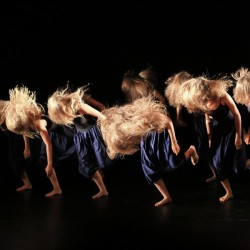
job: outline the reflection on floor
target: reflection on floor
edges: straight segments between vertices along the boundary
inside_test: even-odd
[[[224,193],[219,182],[205,183],[205,172],[195,167],[188,167],[179,171],[169,173],[164,177],[173,199],[172,204],[156,208],[152,205],[161,198],[155,187],[148,186],[142,174],[138,159],[122,160],[115,168],[106,173],[105,182],[109,191],[109,197],[94,201],[90,198],[96,191],[96,187],[90,180],[86,180],[70,170],[70,166],[57,171],[64,195],[45,198],[44,194],[51,188],[45,179],[39,181],[33,190],[17,193],[13,190],[13,185],[6,175],[1,183],[0,228],[0,249],[4,250],[23,249],[27,250],[54,249],[155,249],[228,249],[249,249],[250,245],[250,174],[246,172],[243,176],[232,177],[232,182],[235,198],[223,204],[219,203],[218,198]]]

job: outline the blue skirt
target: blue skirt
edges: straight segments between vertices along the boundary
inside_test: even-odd
[[[155,132],[150,133],[145,139],[141,141],[140,147],[141,153],[141,163],[143,172],[146,179],[149,184],[152,184],[158,180],[162,178],[162,174],[176,169],[185,165],[186,161],[184,154],[181,152],[176,156],[173,152],[171,146],[171,142],[170,137],[167,130],[162,131],[161,133]]]
[[[113,161],[109,158],[107,153],[105,144],[103,140],[102,135],[100,131],[97,126],[94,126],[87,131],[78,131],[75,133],[74,140],[77,153],[79,168],[79,172],[87,178],[92,178],[92,177],[96,171],[112,165]]]
[[[209,153],[210,162],[212,163],[217,173],[219,180],[223,180],[228,178],[229,174],[234,173],[238,174],[244,171],[246,162],[246,149],[243,142],[242,144],[242,148],[236,151],[235,142],[235,135],[236,131],[233,123],[231,124],[218,124],[214,121],[212,132],[211,145]]]
[[[76,157],[76,149],[75,147],[73,133],[72,136],[66,134],[54,132],[55,131],[48,131],[52,145],[53,159],[53,165],[56,166],[61,164],[63,160],[69,159],[72,157]],[[46,164],[47,161],[46,146],[44,143],[42,143],[40,157],[42,164]]]

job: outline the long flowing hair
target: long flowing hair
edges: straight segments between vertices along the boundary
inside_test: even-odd
[[[47,105],[48,109],[48,114],[51,120],[56,123],[59,124],[65,125],[69,125],[73,124],[74,120],[78,115],[78,111],[80,106],[84,101],[83,102],[86,90],[87,92],[87,87],[81,87],[76,90],[77,91],[71,92],[70,89],[67,87],[61,90],[56,90],[48,99]]]
[[[233,90],[233,97],[236,102],[240,104],[247,105],[249,104],[250,100],[250,70],[244,67],[239,68],[236,72],[232,74],[232,77],[236,80],[236,84]]]
[[[0,101],[0,127],[5,121],[6,113],[6,109],[8,105],[9,101],[1,100]]]
[[[44,113],[44,109],[41,104],[36,103],[36,94],[34,91],[30,91],[27,87],[23,86],[17,86],[13,89],[9,89],[9,101],[6,107],[5,112],[5,120],[7,129],[13,132],[18,134],[22,134],[30,137],[34,137],[38,135],[39,131],[37,130],[35,125],[36,121],[40,120],[43,113]]]
[[[165,91],[165,97],[167,98],[169,105],[176,108],[177,106],[181,104],[180,91],[180,87],[182,83],[191,78],[191,74],[190,74],[186,71],[182,71],[180,72],[175,74],[169,77],[165,82],[166,86]]]
[[[105,142],[107,147],[107,152],[110,158],[112,159],[118,156],[131,155],[138,151],[141,140],[147,136],[147,134],[153,131],[162,132],[166,128],[167,122],[166,122],[168,114],[165,105],[160,102],[154,100],[153,96],[147,96],[149,97],[140,98],[129,104],[126,104],[122,106],[116,106],[102,110],[102,114],[107,118],[105,119],[98,119],[97,123],[100,128]]]
[[[183,105],[191,112],[203,111],[205,112],[210,111],[205,109],[204,108],[204,104],[211,98],[219,100],[221,97],[225,96],[228,90],[232,85],[232,80],[225,76],[217,79],[210,79],[205,76],[201,76],[193,78],[192,78],[186,81],[182,84],[180,88],[181,100],[182,105]]]
[[[123,79],[122,78],[121,89],[123,94],[126,99],[127,102],[132,102],[136,100],[137,99],[147,96],[152,95],[154,91],[153,85],[147,80],[143,78],[136,74],[132,71],[129,71],[125,73]]]

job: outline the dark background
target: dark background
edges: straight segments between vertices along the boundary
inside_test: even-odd
[[[95,98],[110,105],[121,100],[120,84],[123,74],[129,69],[140,69],[148,65],[153,65],[160,79],[159,87],[163,89],[166,78],[182,69],[194,74],[208,73],[212,75],[222,73],[230,73],[242,66],[250,67],[249,4],[238,1],[195,1],[158,1],[98,1],[94,0],[68,1],[20,1],[16,2],[2,1],[0,5],[0,99],[8,99],[8,90],[21,82],[37,93],[37,100],[44,105],[49,94],[68,80],[77,86],[91,83],[90,91]],[[35,166],[28,171],[33,182],[33,191],[15,193],[16,184],[7,161],[8,153],[8,141],[5,133],[0,133],[0,192],[1,196],[0,217],[0,249],[23,249],[27,250],[54,249],[95,249],[145,250],[154,249],[203,249],[249,250],[250,242],[250,204],[249,171],[244,178],[240,176],[230,181],[234,192],[234,199],[223,204],[217,200],[225,192],[219,182],[205,183],[205,177],[210,177],[210,172],[205,176],[203,167],[197,168],[192,166],[182,171],[174,171],[165,177],[166,184],[173,198],[173,204],[156,208],[152,205],[161,197],[155,188],[148,185],[141,170],[139,154],[124,159],[117,168],[107,173],[104,180],[110,194],[108,199],[102,199],[92,202],[91,197],[96,191],[95,185],[78,174],[77,162],[66,162],[55,169],[64,194],[46,200],[43,195],[52,189],[43,167]]]
[[[8,99],[8,89],[22,83],[31,89],[37,92],[37,100],[44,104],[51,93],[68,80],[77,87],[91,83],[90,88],[93,97],[108,105],[121,101],[120,85],[123,74],[129,69],[138,70],[148,65],[153,66],[157,74],[160,83],[159,88],[164,90],[164,80],[172,74],[182,70],[186,70],[193,74],[207,73],[211,75],[222,73],[230,73],[242,66],[250,67],[249,18],[249,3],[221,1],[214,2],[202,1],[195,3],[188,1],[94,1],[42,1],[7,3],[0,8],[1,27],[0,44],[0,75],[1,79],[0,94],[0,99]]]

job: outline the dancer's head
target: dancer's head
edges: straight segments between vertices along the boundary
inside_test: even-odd
[[[250,70],[244,67],[239,68],[236,72],[232,74],[233,77],[236,81],[235,86],[233,90],[233,97],[236,102],[240,104],[247,105],[247,106],[250,105]]]
[[[184,82],[191,78],[191,74],[190,74],[186,71],[180,71],[180,72],[173,75],[168,78],[165,82],[166,86],[165,91],[165,96],[167,99],[170,106],[177,107],[180,103],[180,85]]]
[[[204,76],[199,76],[201,77],[192,78],[186,81],[182,84],[180,88],[181,98],[181,102],[189,111],[193,112],[199,110],[206,112],[210,112],[219,102],[221,97],[225,96],[227,92],[229,87],[232,86],[232,81],[226,77],[222,77],[217,79],[209,79]]]
[[[41,105],[36,103],[36,93],[23,86],[20,87],[18,86],[13,89],[9,89],[9,101],[6,107],[5,112],[5,120],[7,129],[15,133],[20,134],[26,135],[31,137],[35,136],[38,132],[36,126],[37,128],[37,123],[41,118],[42,114],[44,113],[44,109]]]
[[[154,90],[153,85],[148,81],[136,74],[132,71],[129,71],[125,73],[123,78],[122,80],[121,89],[124,96],[128,102],[131,102],[137,99],[144,97],[146,97],[152,94]]]
[[[83,101],[84,95],[86,90],[87,89],[83,87],[79,88],[75,91],[74,92],[70,91],[68,87],[64,88],[65,89],[55,91],[48,99],[48,104],[47,102],[48,110],[48,114],[51,120],[56,123],[59,124],[68,125],[73,124],[74,119],[78,116],[79,107]]]

